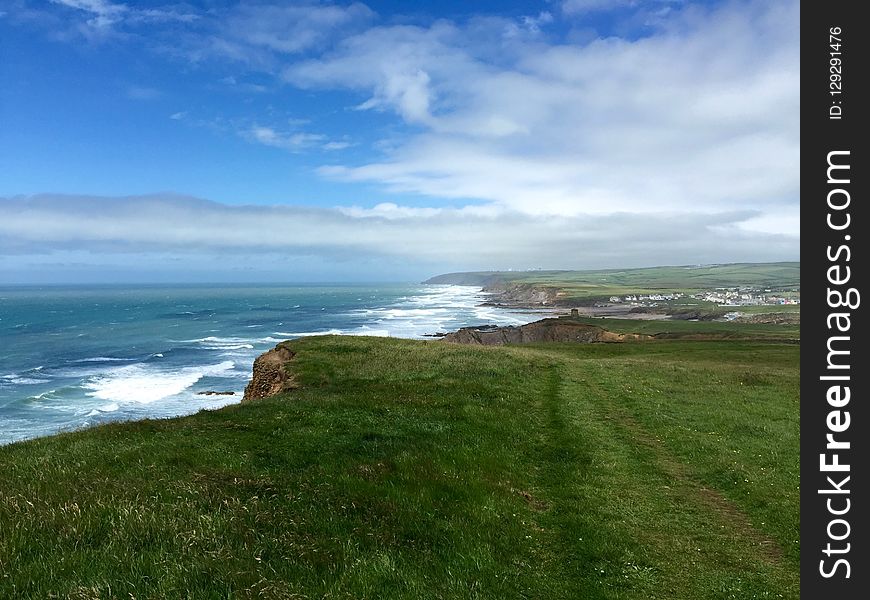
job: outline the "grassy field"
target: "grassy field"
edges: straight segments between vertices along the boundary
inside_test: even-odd
[[[673,320],[638,320],[607,317],[603,318],[593,317],[572,317],[573,320],[600,326],[617,333],[636,333],[678,338],[704,337],[734,339],[781,341],[795,341],[800,339],[800,326],[795,324],[784,325],[710,321],[704,322]]]
[[[550,288],[559,290],[566,301],[581,302],[606,299],[613,295],[642,294],[678,292],[688,294],[719,288],[732,288],[748,286],[757,289],[770,289],[777,292],[787,292],[787,296],[799,297],[800,275],[800,262],[784,262],[780,263],[746,263],[700,266],[675,266],[614,270],[562,271],[475,272],[447,274],[429,279],[428,283],[450,283],[487,286],[519,285],[540,288]]]
[[[799,428],[798,345],[751,340],[701,341],[672,340],[637,343],[485,348],[393,339],[321,337],[291,342],[298,355],[291,364],[301,388],[282,396],[178,419],[109,425],[0,448],[0,598],[452,598],[715,599],[798,598],[799,586]]]

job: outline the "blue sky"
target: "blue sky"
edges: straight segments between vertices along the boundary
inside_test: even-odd
[[[797,1],[694,2],[673,0],[574,0],[527,2],[209,2],[179,3],[94,0],[4,1],[0,12],[0,282],[414,279],[442,271],[502,268],[591,268],[798,258],[799,60]]]

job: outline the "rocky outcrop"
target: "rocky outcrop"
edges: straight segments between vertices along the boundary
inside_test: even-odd
[[[292,375],[287,371],[287,366],[296,354],[280,343],[273,349],[266,352],[254,360],[252,379],[246,387],[244,393],[243,402],[266,398],[296,387]]]
[[[445,336],[443,341],[466,344],[485,345],[523,344],[543,342],[603,343],[611,343],[635,340],[652,339],[651,336],[638,334],[618,334],[597,326],[581,322],[570,318],[549,318],[516,327],[512,326],[502,327],[492,326],[466,327]]]
[[[498,284],[485,287],[483,291],[490,295],[484,305],[517,308],[532,308],[562,305],[564,294],[555,288],[543,286],[538,286],[527,284]]]

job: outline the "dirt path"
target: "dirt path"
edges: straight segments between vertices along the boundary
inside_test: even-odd
[[[745,513],[733,502],[714,489],[707,487],[693,476],[689,467],[671,454],[661,441],[647,431],[625,410],[611,406],[611,420],[626,431],[636,444],[645,448],[654,459],[659,468],[671,478],[676,486],[695,501],[703,504],[727,526],[751,543],[769,563],[779,564],[783,556],[783,550],[776,541],[766,536],[753,525]]]
[[[650,462],[672,482],[671,488],[688,502],[704,508],[713,518],[719,526],[723,526],[748,542],[766,563],[777,567],[782,564],[784,553],[780,545],[753,525],[746,513],[734,502],[717,490],[702,483],[691,467],[674,455],[661,440],[644,428],[625,407],[621,406],[609,391],[602,389],[596,391],[598,398],[597,405],[604,420],[612,424],[620,433],[625,442],[642,449],[644,455],[650,457]],[[543,351],[548,357],[564,363],[566,376],[563,383],[570,382],[577,385],[586,385],[594,378],[575,380],[576,373],[583,373],[586,361],[567,359],[560,354]]]

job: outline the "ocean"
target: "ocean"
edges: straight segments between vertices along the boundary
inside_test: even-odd
[[[521,324],[540,318],[540,312],[527,312],[481,306],[487,297],[478,287],[412,284],[361,285],[62,287],[0,287],[0,444],[81,428],[109,421],[178,416],[240,402],[255,357],[282,340],[321,334],[367,335],[415,338],[477,324]],[[204,391],[231,392],[235,395],[202,395]]]

